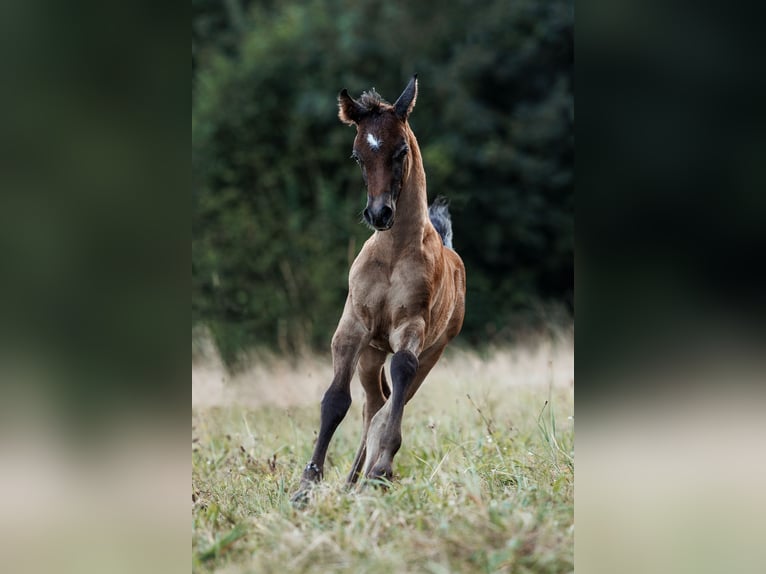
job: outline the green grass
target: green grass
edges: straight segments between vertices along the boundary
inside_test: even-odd
[[[195,406],[192,418],[192,548],[193,572],[324,572],[429,572],[573,572],[573,389],[568,385],[503,385],[476,372],[451,370],[447,380],[429,380],[405,410],[403,445],[394,463],[395,480],[391,489],[368,488],[361,492],[345,490],[343,483],[357,448],[361,424],[360,402],[357,398],[330,446],[324,482],[313,491],[308,507],[299,511],[288,502],[312,450],[319,417],[319,405],[279,408],[272,406]]]

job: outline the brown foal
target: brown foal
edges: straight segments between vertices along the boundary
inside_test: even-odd
[[[352,157],[359,163],[367,190],[367,205],[363,214],[366,223],[375,230],[352,265],[349,274],[349,292],[341,319],[332,340],[334,377],[322,400],[320,429],[312,458],[303,471],[300,488],[292,500],[302,501],[310,487],[322,478],[325,459],[330,440],[351,404],[350,384],[355,368],[365,392],[362,440],[347,480],[352,485],[361,474],[367,478],[391,480],[393,459],[401,445],[401,428],[404,406],[415,394],[451,339],[460,331],[464,319],[465,270],[462,260],[451,248],[451,225],[446,203],[438,200],[429,208],[427,203],[426,180],[419,147],[407,120],[414,107],[417,95],[417,77],[413,76],[402,94],[393,105],[384,102],[373,89],[355,101],[344,88],[339,95],[339,116],[342,121],[357,128]],[[393,353],[390,368],[391,390],[386,381],[384,363],[389,353]]]

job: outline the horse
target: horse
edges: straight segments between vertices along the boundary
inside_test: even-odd
[[[320,427],[312,457],[303,470],[299,489],[292,498],[294,503],[304,501],[308,491],[323,478],[325,458],[332,436],[351,405],[350,384],[355,368],[365,393],[362,439],[346,482],[351,487],[360,476],[387,484],[393,479],[392,462],[402,443],[401,427],[404,407],[413,397],[450,342],[460,331],[464,320],[466,277],[464,264],[452,247],[452,225],[446,201],[440,197],[428,207],[425,174],[419,146],[408,121],[416,102],[418,86],[415,74],[393,105],[383,100],[374,88],[354,100],[345,88],[338,95],[339,117],[344,124],[357,127],[351,156],[359,165],[367,193],[367,202],[362,219],[374,232],[364,245],[349,270],[349,289],[343,312],[332,340],[333,379],[321,402]],[[390,365],[390,388],[385,375],[384,364],[389,354],[393,354]]]

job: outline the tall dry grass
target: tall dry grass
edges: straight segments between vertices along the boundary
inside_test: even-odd
[[[539,337],[518,346],[490,348],[480,353],[462,349],[448,349],[429,375],[414,401],[419,401],[421,396],[442,396],[445,392],[475,388],[475,392],[500,393],[522,387],[544,387],[565,388],[574,386],[574,350],[571,332],[543,338]],[[271,406],[283,408],[306,406],[318,403],[332,378],[332,365],[329,350],[326,355],[306,355],[287,361],[275,355],[262,353],[249,359],[248,366],[233,374],[228,372],[216,354],[209,349],[192,364],[192,406],[198,408],[233,405],[256,407]],[[356,402],[364,398],[356,374],[352,382],[352,397]]]
[[[333,374],[329,357],[304,357],[290,362],[260,355],[240,372],[231,375],[215,360],[198,361],[193,368],[192,451],[192,570],[200,572],[480,572],[571,572],[573,567],[573,494],[574,490],[573,339],[561,336],[479,354],[452,348],[442,359],[406,409],[403,424],[403,445],[394,463],[394,484],[387,490],[346,491],[343,484],[360,438],[362,392],[356,380],[352,381],[353,406],[338,429],[329,450],[324,482],[313,490],[309,507],[297,511],[288,500],[298,483],[302,467],[310,457],[319,421],[319,402]]]

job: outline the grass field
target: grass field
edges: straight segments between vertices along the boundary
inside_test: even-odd
[[[324,572],[428,572],[573,572],[574,507],[573,350],[570,339],[488,353],[485,357],[457,352],[446,354],[405,411],[402,447],[394,462],[395,483],[386,491],[371,487],[359,492],[345,490],[343,483],[360,440],[362,396],[356,379],[352,384],[354,403],[330,446],[324,482],[312,492],[310,503],[303,511],[294,509],[288,500],[312,451],[319,420],[319,401],[330,379],[331,365],[316,358],[291,366],[273,360],[228,380],[217,365],[197,365],[193,370],[192,452],[192,548],[193,572]]]

